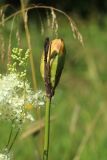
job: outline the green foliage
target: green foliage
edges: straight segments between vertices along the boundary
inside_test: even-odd
[[[52,123],[51,129],[50,148],[49,159],[54,160],[60,160],[58,159],[67,160],[71,160],[78,154],[78,150],[83,142],[85,136],[86,140],[86,143],[80,155],[80,160],[96,160],[100,159],[102,160],[106,160],[107,154],[106,150],[107,144],[107,124],[107,118],[106,114],[107,110],[106,106],[107,84],[107,62],[107,56],[106,52],[107,48],[106,43],[106,33],[107,29],[101,30],[96,21],[91,21],[87,23],[80,22],[80,29],[85,41],[85,48],[82,48],[73,38],[70,28],[67,24],[66,19],[59,19],[59,25],[60,23],[58,34],[59,32],[59,37],[63,37],[66,43],[67,53],[66,62],[63,74],[57,91],[52,105],[52,115],[55,115],[56,119]],[[35,63],[35,67],[37,67],[37,78],[39,86],[42,88],[43,85],[39,71],[39,66],[41,54],[43,46],[43,40],[45,36],[40,36],[40,30],[35,23],[30,23],[31,40]],[[34,153],[39,150],[37,138],[32,136],[22,141],[17,141],[17,144],[15,146],[15,156],[17,160],[26,159],[35,159]],[[1,123],[0,136],[5,138],[1,139],[0,147],[2,147],[7,136],[6,134],[8,126],[6,130]],[[24,48],[26,47],[25,38],[24,32],[21,32],[21,36]],[[17,40],[14,38],[12,41],[12,46],[16,46]],[[8,32],[7,31],[8,26],[7,24],[4,31]],[[44,34],[46,35],[48,34],[47,29]],[[29,77],[31,75],[29,69]],[[102,107],[103,111],[100,110]],[[8,37],[8,33],[6,36]]]

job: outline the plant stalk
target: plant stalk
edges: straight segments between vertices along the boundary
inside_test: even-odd
[[[10,145],[8,149],[8,152],[10,152],[15,142],[20,131],[20,128],[18,128],[18,129],[13,139],[13,140]]]
[[[20,0],[21,6],[21,10],[23,18],[24,25],[26,37],[27,42],[29,50],[30,50],[30,61],[31,67],[32,77],[34,90],[38,89],[37,88],[37,82],[35,76],[35,71],[36,73],[35,69],[33,57],[32,48],[31,43],[31,39],[29,30],[28,25],[28,20],[27,11],[25,10],[27,3],[26,1],[26,3],[22,0]]]
[[[49,145],[50,131],[50,115],[51,101],[51,97],[46,97],[46,104],[45,117],[45,130],[44,143],[44,149],[43,156],[43,160],[48,160]]]

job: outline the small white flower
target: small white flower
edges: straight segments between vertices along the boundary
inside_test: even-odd
[[[33,95],[34,101],[35,106],[44,106],[45,104],[45,93],[43,91],[39,90],[38,92]]]
[[[30,114],[27,114],[26,119],[27,119],[33,122],[34,121],[34,117]]]

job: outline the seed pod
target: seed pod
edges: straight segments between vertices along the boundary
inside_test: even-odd
[[[42,55],[40,68],[42,77],[44,79],[46,86],[47,87],[51,87],[51,90],[53,93],[54,94],[55,89],[59,82],[61,75],[64,65],[65,61],[65,54],[66,54],[64,42],[62,39],[55,39],[49,42],[49,38],[47,42],[47,39],[45,42],[46,42],[44,46],[44,51]],[[47,43],[47,46],[46,44]]]

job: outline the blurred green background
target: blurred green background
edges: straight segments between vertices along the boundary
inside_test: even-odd
[[[51,1],[37,1],[29,1],[28,7],[29,5],[34,4],[50,5],[66,11],[73,19],[76,23],[81,34],[82,34],[84,42],[84,48],[79,42],[79,41],[73,38],[73,34],[69,23],[66,17],[56,12],[58,27],[58,37],[63,38],[65,42],[67,55],[66,56],[66,62],[59,86],[57,88],[55,96],[52,103],[51,114],[55,116],[55,118],[51,123],[50,146],[49,159],[54,160],[106,160],[107,158],[107,99],[107,49],[107,1],[102,0],[84,1],[78,0],[56,2],[52,3]],[[36,76],[38,87],[38,89],[44,89],[44,85],[40,73],[39,66],[45,37],[55,38],[55,33],[51,29],[52,16],[50,10],[44,9],[32,9],[28,14],[29,18],[28,25],[30,33]],[[11,44],[10,48],[17,47],[28,48],[22,16],[21,13],[13,19],[13,17],[1,24],[0,25],[0,72],[5,74],[8,60],[9,43]],[[21,141],[20,136],[27,129],[23,129],[20,134],[14,147],[14,156],[16,160],[39,160],[41,156],[40,156],[43,146],[43,130],[37,134],[29,136]],[[20,1],[5,1],[1,1],[1,14],[0,21],[3,22],[3,13],[5,14],[5,18],[14,13],[20,8]],[[0,122],[0,150],[5,145],[9,134],[10,126],[4,122]],[[29,71],[28,78],[32,84],[30,64],[29,63],[28,69]],[[40,109],[41,113],[41,117],[43,117],[45,108],[44,107]],[[6,4],[12,4],[10,6],[2,8]],[[50,19],[50,27],[47,25]],[[45,30],[41,34],[41,30]],[[18,43],[18,37],[20,43]],[[37,122],[38,118],[36,118]]]

